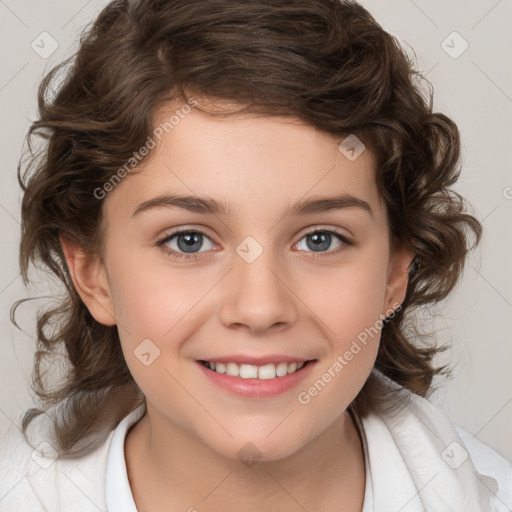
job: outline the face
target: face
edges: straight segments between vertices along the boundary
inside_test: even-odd
[[[368,148],[354,160],[352,151],[339,151],[340,141],[292,118],[243,116],[215,120],[193,109],[151,149],[152,156],[106,195],[103,206],[105,231],[104,252],[99,274],[103,292],[84,299],[98,322],[117,324],[125,360],[134,378],[146,396],[149,412],[157,422],[178,428],[224,457],[233,458],[248,441],[256,446],[264,460],[275,460],[297,452],[344,415],[347,407],[361,389],[375,362],[383,317],[389,315],[404,298],[408,265],[412,256],[391,248],[385,208],[377,194],[375,160]],[[166,107],[156,114],[155,125],[166,119],[175,108]],[[215,363],[215,372],[200,361]],[[292,373],[271,378],[275,371]],[[179,196],[192,196],[188,201],[175,199]]]

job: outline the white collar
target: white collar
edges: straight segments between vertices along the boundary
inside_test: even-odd
[[[105,499],[108,512],[137,512],[128,479],[124,447],[126,435],[130,427],[138,421],[143,416],[146,411],[146,404],[143,403],[123,419],[118,425],[115,430],[112,438],[107,460],[106,468],[105,489]]]
[[[126,435],[131,426],[135,424],[144,414],[146,410],[146,405],[142,404],[124,418],[119,424],[113,434],[108,454],[106,469],[105,490],[106,505],[108,512],[137,512],[132,493],[128,480],[124,446]],[[365,463],[366,479],[363,512],[374,512],[371,472],[368,455],[366,436],[357,417],[356,419],[357,424],[362,437],[363,448]]]
[[[365,458],[366,480],[363,512],[372,512],[377,504],[380,512],[438,512],[442,510],[470,510],[474,512],[490,512],[492,495],[498,491],[498,484],[496,480],[477,471],[469,456],[456,468],[452,457],[464,457],[464,444],[452,425],[442,412],[427,400],[405,390],[379,372],[373,371],[385,389],[397,392],[401,399],[396,407],[388,412],[372,413],[356,421],[362,436]],[[107,459],[105,489],[107,512],[137,512],[128,480],[124,450],[125,437],[128,429],[144,415],[147,407],[143,403],[122,420],[114,431]]]

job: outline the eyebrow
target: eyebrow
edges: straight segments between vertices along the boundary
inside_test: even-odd
[[[229,216],[233,214],[233,210],[224,202],[210,197],[190,196],[184,196],[168,194],[163,194],[139,204],[133,213],[132,218],[152,209],[165,207],[170,208],[174,207],[201,214],[216,214],[225,216]],[[347,208],[359,208],[369,213],[373,219],[373,212],[369,203],[350,194],[343,194],[345,195],[325,197],[300,201],[292,205],[287,207],[284,216],[303,215],[325,212]]]

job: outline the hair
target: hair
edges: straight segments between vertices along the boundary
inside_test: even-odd
[[[445,298],[459,281],[468,252],[479,243],[483,227],[467,210],[464,198],[450,188],[459,179],[460,135],[454,122],[444,114],[433,112],[433,91],[427,80],[414,67],[413,62],[394,37],[385,31],[359,3],[345,0],[116,0],[109,3],[82,35],[77,53],[45,74],[38,91],[39,114],[27,133],[29,156],[18,164],[18,180],[24,192],[21,214],[20,268],[26,286],[30,262],[48,271],[66,287],[57,303],[39,311],[32,386],[43,407],[26,410],[22,423],[23,433],[34,418],[58,404],[64,411],[54,425],[59,448],[69,455],[87,435],[113,429],[124,416],[146,400],[125,363],[116,326],[102,325],[93,318],[73,286],[60,241],[60,235],[91,253],[102,253],[102,202],[95,193],[149,140],[156,110],[167,102],[190,102],[190,95],[239,106],[238,110],[213,112],[194,107],[215,117],[242,114],[294,117],[332,136],[356,135],[376,156],[378,190],[387,210],[391,240],[414,250],[406,296],[400,308],[383,323],[375,368],[397,384],[422,397],[429,394],[435,376],[445,370],[434,366],[433,358],[440,349],[435,343],[420,343],[420,331],[413,337],[407,330],[406,314],[421,306],[433,305]],[[377,401],[376,381],[371,375],[349,408],[364,416]],[[43,361],[55,361],[64,354],[66,373],[54,384],[45,383]],[[26,298],[14,303],[10,317],[15,324],[15,310]],[[34,151],[33,138],[43,142],[39,150]]]

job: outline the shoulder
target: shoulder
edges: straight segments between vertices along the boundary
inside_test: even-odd
[[[0,512],[23,512],[28,510],[32,512],[49,511],[55,512],[76,509],[79,505],[80,511],[106,511],[104,499],[104,486],[106,462],[113,431],[109,433],[95,448],[85,455],[68,457],[59,454],[49,430],[48,418],[36,418],[28,443],[18,425],[13,423],[0,443]]]
[[[512,466],[504,457],[460,428],[452,424],[443,412],[431,402],[404,389],[377,371],[374,376],[379,379],[383,398],[362,421],[365,434],[368,438],[370,458],[375,464],[376,477],[387,483],[393,477],[379,461],[379,455],[385,453],[396,461],[401,470],[395,470],[394,479],[412,482],[413,487],[421,491],[421,499],[435,510],[450,503],[453,509],[461,510],[461,505],[466,505],[472,510],[493,511],[510,510],[512,506]],[[371,454],[371,448],[377,453]]]
[[[496,493],[497,498],[507,507],[503,510],[508,510],[512,509],[512,463],[495,450],[479,440],[474,436],[461,427],[454,425],[454,427],[463,442],[465,448],[479,473],[486,475],[496,480],[499,488]]]

